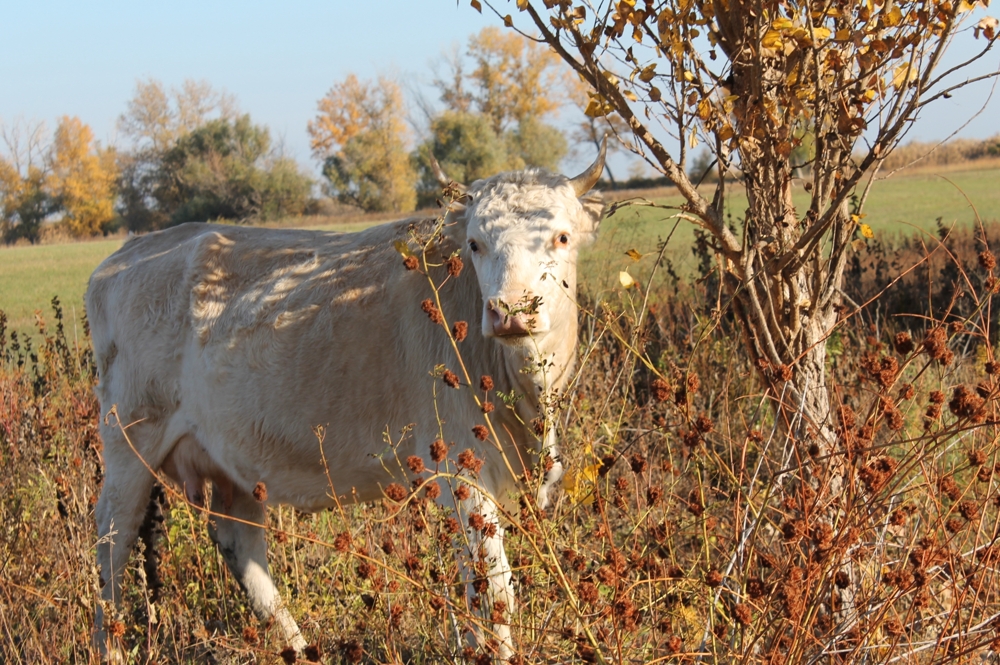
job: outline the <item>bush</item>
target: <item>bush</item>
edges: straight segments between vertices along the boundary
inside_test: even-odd
[[[507,552],[515,567],[520,602],[514,616],[516,648],[539,662],[684,662],[701,653],[711,662],[807,662],[828,655],[839,662],[953,662],[987,656],[1000,606],[995,529],[1000,491],[1000,367],[989,335],[998,282],[996,264],[971,232],[944,241],[960,262],[933,261],[928,282],[913,281],[913,293],[930,293],[927,302],[883,295],[863,309],[847,308],[829,345],[839,456],[852,472],[837,496],[795,479],[789,469],[812,468],[811,441],[783,439],[763,401],[771,397],[729,329],[734,322],[714,312],[714,291],[669,277],[654,279],[648,293],[631,289],[580,302],[582,364],[557,423],[568,471],[549,513],[538,512],[530,498],[547,460],[530,460],[526,496],[508,516]],[[92,505],[102,474],[90,350],[67,339],[57,307],[54,327],[39,319],[38,343],[6,335],[0,315],[0,401],[5,408],[0,435],[0,550],[6,563],[0,571],[9,638],[0,642],[0,660],[50,662],[88,659],[94,590]],[[296,590],[285,598],[321,651],[351,663],[413,654],[414,662],[489,659],[488,649],[467,648],[450,627],[486,626],[495,609],[478,592],[467,601],[454,551],[462,551],[453,517],[428,498],[429,485],[392,489],[395,500],[314,515],[270,507],[268,532],[278,587]],[[240,602],[204,529],[207,519],[170,492],[158,498],[168,536],[145,569],[133,558],[120,621],[123,644],[141,660],[171,660],[178,654],[210,661],[272,656],[285,645]],[[885,265],[862,258],[851,278],[861,299],[891,278]],[[919,303],[921,318],[899,320],[909,303]],[[425,480],[432,472],[408,460]],[[794,368],[765,368],[778,377]]]

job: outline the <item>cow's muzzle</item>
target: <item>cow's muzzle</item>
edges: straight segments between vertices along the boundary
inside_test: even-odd
[[[510,311],[492,300],[487,303],[487,319],[494,336],[501,337],[510,337],[525,336],[531,334],[534,326],[534,317],[524,312]]]

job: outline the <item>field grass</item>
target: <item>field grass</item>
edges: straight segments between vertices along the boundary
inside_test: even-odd
[[[1000,219],[1000,168],[965,171],[948,171],[944,177],[928,173],[895,177],[876,184],[867,204],[865,220],[879,237],[893,238],[912,234],[918,230],[933,231],[938,217],[947,225],[972,223],[975,219],[969,201],[973,203],[984,221]],[[88,276],[99,263],[121,245],[122,239],[0,249],[0,308],[6,312],[12,329],[26,331],[33,330],[35,310],[46,310],[53,295],[60,296],[68,315],[81,311]],[[619,209],[615,215],[605,220],[597,244],[581,256],[582,285],[585,290],[595,297],[614,285],[619,270],[628,269],[638,277],[643,278],[652,262],[648,259],[635,266],[623,253],[633,248],[645,255],[656,253],[659,242],[666,239],[674,226],[676,210],[683,199],[667,188],[646,193],[660,207],[630,206]],[[671,238],[666,254],[682,277],[690,276],[696,265],[691,249],[694,232],[692,225],[681,222]],[[357,231],[385,220],[384,216],[368,221],[356,217],[348,224],[329,223],[309,227],[324,230]],[[742,192],[733,192],[727,208],[734,219],[738,219],[747,205]],[[807,194],[800,190],[795,200],[802,209],[807,203]]]

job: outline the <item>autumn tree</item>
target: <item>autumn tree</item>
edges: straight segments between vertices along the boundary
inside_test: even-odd
[[[249,115],[245,114],[234,119],[217,118],[209,121],[178,138],[164,154],[154,195],[160,208],[170,212],[169,224],[220,219],[239,221],[257,218],[267,219],[302,213],[311,189],[311,180],[300,172],[293,160],[274,153],[269,132],[266,127],[254,125]]]
[[[116,157],[113,150],[94,145],[92,130],[77,118],[65,116],[61,119],[54,136],[46,182],[46,187],[51,197],[63,214],[64,223],[74,236],[89,236],[108,231],[116,218],[115,209],[117,176]]]
[[[846,263],[871,230],[863,221],[866,200],[884,159],[902,140],[923,108],[971,82],[996,75],[969,76],[966,68],[983,58],[998,38],[996,18],[969,19],[977,4],[950,0],[622,0],[597,5],[570,0],[517,0],[514,15],[503,19],[517,30],[536,32],[590,87],[587,114],[597,118],[615,112],[629,125],[636,149],[678,188],[685,201],[674,216],[695,225],[706,237],[708,253],[717,257],[721,307],[713,316],[734,313],[752,366],[760,376],[779,431],[786,436],[792,466],[781,479],[808,491],[808,516],[820,515],[829,524],[840,525],[854,497],[846,491],[851,458],[838,439],[826,369],[828,340],[845,310],[841,289]],[[825,585],[830,632],[814,643],[819,651],[834,649],[856,621],[857,570],[842,558],[836,584]],[[701,193],[685,171],[687,151],[698,145],[708,146],[720,176],[711,196]],[[793,200],[794,154],[809,133],[815,137],[808,177],[800,181],[810,199],[803,208]],[[949,44],[979,38],[974,54],[946,68],[941,66]],[[737,187],[745,192],[747,208],[730,221],[726,204]],[[743,174],[737,183],[722,176],[733,166]],[[506,5],[486,3],[503,17]],[[821,662],[815,652],[798,659]]]
[[[466,182],[507,170],[515,170],[531,166],[557,171],[567,151],[567,143],[563,132],[548,122],[564,102],[566,97],[565,78],[568,72],[547,48],[494,27],[488,27],[470,37],[464,57],[457,49],[446,57],[447,72],[435,78],[434,83],[445,110],[439,114],[430,113],[430,137],[418,149],[422,193],[431,198],[437,183],[427,157],[433,153],[448,174]]]
[[[164,186],[163,158],[168,150],[182,137],[213,119],[233,119],[238,115],[235,101],[232,95],[213,89],[208,82],[187,80],[178,88],[169,89],[156,79],[139,80],[125,111],[118,119],[118,128],[131,145],[119,152],[120,186],[120,211],[128,227],[134,231],[160,228],[168,224],[173,211],[164,208],[157,198],[156,191]]]
[[[6,154],[0,157],[0,224],[4,241],[11,242],[23,238],[33,243],[40,239],[41,225],[47,218],[61,216],[66,227],[73,235],[86,236],[108,231],[116,219],[114,210],[116,175],[114,152],[96,145],[90,128],[76,117],[62,117],[50,142],[43,123],[32,124],[18,123],[10,127],[3,127],[2,136]]]
[[[4,154],[0,156],[0,237],[6,242],[14,242],[22,238],[32,243],[39,242],[42,221],[55,211],[56,207],[45,186],[47,169],[47,141],[44,123],[27,123],[19,121],[11,125],[0,124],[0,139],[3,143]]]
[[[534,31],[590,86],[587,114],[597,118],[615,112],[630,126],[636,146],[650,164],[675,183],[686,201],[679,216],[708,233],[719,263],[725,294],[739,320],[749,356],[769,390],[779,421],[801,446],[798,458],[825,460],[803,472],[835,496],[840,490],[843,467],[839,462],[826,373],[826,340],[837,324],[843,274],[855,240],[861,235],[864,204],[881,162],[903,138],[922,108],[974,80],[962,76],[967,66],[983,57],[996,40],[997,20],[983,17],[971,31],[958,35],[975,4],[947,0],[728,2],[713,0],[626,0],[599,6],[569,1],[537,3],[518,0],[519,28]],[[740,185],[720,177],[714,195],[705,197],[685,174],[683,151],[702,142],[711,149],[720,174],[735,165],[744,175]],[[804,183],[811,200],[803,210],[793,202],[793,152],[803,143],[803,122],[815,136],[810,176]],[[975,56],[939,73],[943,55],[952,39],[980,39]],[[744,187],[749,207],[735,226],[725,223],[727,198],[734,187]]]
[[[405,119],[406,107],[399,84],[383,76],[374,81],[360,80],[352,74],[333,86],[319,102],[317,115],[308,125],[313,156],[323,163],[323,172],[328,181],[331,192],[341,201],[369,211],[407,212],[414,209],[416,202],[415,184],[416,176],[408,154],[409,135]]]

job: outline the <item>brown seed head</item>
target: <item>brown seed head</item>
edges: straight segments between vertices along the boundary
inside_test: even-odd
[[[484,518],[481,514],[477,513],[473,513],[469,515],[468,522],[469,526],[475,530],[480,532],[485,528],[486,522]]]
[[[491,402],[484,402],[481,409],[484,414],[487,414],[493,412],[495,408],[494,404]]]
[[[492,377],[488,375],[482,375],[480,381],[480,387],[482,390],[487,392],[493,390],[494,384]]]
[[[419,474],[425,471],[425,465],[423,460],[420,456],[412,455],[407,458],[407,465],[413,474]]]
[[[465,321],[458,321],[453,325],[452,333],[456,342],[462,342],[467,338],[468,332],[468,323]]]
[[[984,403],[983,398],[979,396],[976,392],[964,385],[960,385],[955,390],[951,400],[948,405],[951,412],[958,417],[976,419],[979,415]]]
[[[973,501],[963,501],[958,506],[959,513],[968,521],[973,521],[979,518],[979,506]]]
[[[445,370],[442,376],[442,378],[445,384],[453,388],[459,388],[459,379],[457,375],[450,370]]]
[[[911,399],[915,396],[916,392],[914,387],[911,383],[906,383],[901,385],[899,390],[898,397],[899,400],[907,400]]]
[[[986,271],[992,271],[996,266],[996,260],[994,254],[988,249],[979,253],[978,258],[979,265]]]
[[[697,374],[692,372],[687,374],[686,380],[687,388],[688,392],[693,393],[697,393],[700,388],[700,380]]]
[[[996,361],[989,361],[985,363],[985,370],[988,375],[994,376],[1000,373],[1000,362]]]
[[[430,482],[425,487],[425,495],[428,499],[433,500],[437,499],[441,495],[441,490],[440,485],[436,482]]]
[[[704,434],[711,433],[714,429],[714,424],[710,418],[705,414],[700,414],[695,423],[696,430]]]
[[[475,438],[479,440],[484,441],[489,437],[489,432],[486,426],[479,424],[481,425],[476,425],[472,428]]]
[[[937,485],[939,491],[953,501],[957,501],[961,496],[961,490],[954,479],[954,477],[949,474],[939,478]]]
[[[295,648],[289,645],[283,648],[279,654],[284,663],[290,665],[294,664],[297,660],[297,653]]]
[[[929,400],[931,403],[938,404],[945,402],[946,398],[944,392],[938,390],[934,390],[929,395]]]
[[[483,465],[483,460],[476,458],[476,457],[472,449],[466,449],[459,454],[457,460],[458,467],[468,470],[475,474],[479,473]]]
[[[897,353],[901,355],[906,355],[913,351],[915,345],[911,335],[908,331],[903,331],[896,334],[894,338],[894,347]]]
[[[421,309],[426,313],[433,323],[442,323],[443,318],[439,310],[438,310],[432,299],[426,299],[421,302]]]
[[[630,465],[633,472],[637,474],[643,474],[648,466],[646,458],[639,453],[634,453],[630,458]]]
[[[984,451],[976,449],[972,449],[968,451],[967,455],[970,465],[975,466],[982,466],[987,461],[987,456]]]
[[[242,639],[248,644],[252,645],[256,644],[259,638],[258,632],[256,627],[252,626],[246,626],[242,632]]]
[[[341,553],[345,553],[350,549],[352,542],[352,538],[350,532],[345,531],[338,534],[335,538],[333,544],[335,550]]]
[[[266,487],[263,482],[258,482],[255,486],[252,494],[253,494],[254,499],[261,503],[266,502],[268,496]]]
[[[398,502],[403,500],[406,498],[407,492],[402,486],[396,483],[391,483],[385,490],[386,495],[392,500]]]
[[[722,584],[723,578],[722,574],[717,570],[712,570],[707,573],[705,577],[705,581],[706,585],[712,588],[716,588]]]
[[[319,644],[312,644],[305,647],[304,654],[307,660],[314,663],[320,662],[322,651]]]
[[[451,257],[444,262],[449,276],[456,277],[460,275],[463,268],[463,263],[459,256],[456,255]]]
[[[442,439],[438,439],[431,443],[430,451],[431,459],[436,463],[440,463],[446,459],[448,451],[448,447]]]
[[[943,327],[936,327],[927,333],[922,345],[925,352],[933,359],[941,359],[945,356],[947,349],[947,333]]]
[[[654,399],[659,402],[663,402],[669,400],[672,394],[670,386],[663,378],[656,378],[650,383],[651,393]]]
[[[741,626],[745,627],[750,625],[752,621],[752,612],[749,606],[743,603],[737,603],[733,609],[733,615],[737,623]]]
[[[469,488],[465,483],[460,483],[456,488],[454,492],[455,497],[459,500],[463,501],[467,500],[470,496],[471,492]]]
[[[419,266],[419,262],[416,256],[412,255],[404,257],[403,264],[408,271],[416,270]]]
[[[124,636],[125,632],[125,626],[123,622],[115,620],[111,622],[109,630],[110,634],[116,637],[120,638]]]

